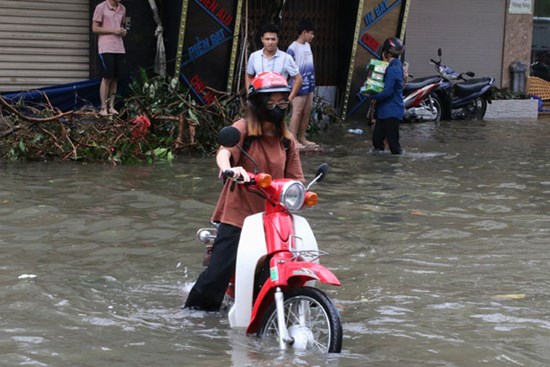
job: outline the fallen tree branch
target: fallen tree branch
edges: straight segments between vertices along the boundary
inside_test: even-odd
[[[42,118],[35,118],[26,116],[20,112],[10,104],[2,97],[0,95],[0,104],[4,107],[11,113],[17,116],[19,119],[35,123],[44,123],[54,121],[64,117],[72,115],[74,111],[63,112],[53,116]]]

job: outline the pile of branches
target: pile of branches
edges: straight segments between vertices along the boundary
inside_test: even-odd
[[[44,103],[29,103],[22,100],[14,102],[0,97],[0,161],[17,161],[72,160],[90,162],[109,162],[113,164],[172,160],[176,154],[211,155],[217,148],[218,144],[216,140],[218,131],[244,114],[244,95],[227,93],[208,88],[216,97],[210,105],[197,104],[188,91],[177,80],[158,77],[150,78],[142,70],[128,87],[128,96],[121,102],[120,115],[100,116],[93,107],[64,112],[53,106],[44,94]],[[317,96],[307,134],[314,134],[328,127],[328,121],[339,120],[334,108]]]
[[[191,97],[188,91],[182,88],[176,80],[169,80],[158,77],[149,79],[143,71],[130,85],[128,95],[125,99],[119,115],[99,116],[93,108],[62,112],[51,104],[46,95],[42,104],[30,104],[23,101],[13,102],[0,97],[0,160],[21,160],[25,161],[48,160],[74,160],[91,162],[98,161],[116,164],[123,163],[162,160],[170,160],[178,153],[187,153],[195,155],[209,155],[217,148],[216,137],[219,130],[234,120],[243,110],[242,96],[213,90],[217,98],[208,106],[198,105]]]

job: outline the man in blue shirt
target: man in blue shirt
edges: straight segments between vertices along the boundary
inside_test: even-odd
[[[404,112],[403,97],[403,67],[399,57],[404,48],[402,42],[398,38],[392,37],[386,40],[383,45],[381,55],[384,61],[390,62],[384,74],[384,89],[379,93],[372,94],[371,98],[376,101],[376,122],[374,126],[372,138],[373,146],[375,151],[385,151],[384,139],[386,140],[392,154],[402,154],[402,149],[399,140],[399,126],[403,119]]]

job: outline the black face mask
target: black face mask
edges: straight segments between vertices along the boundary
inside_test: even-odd
[[[266,116],[266,120],[270,122],[278,124],[282,122],[284,120],[286,112],[286,109],[282,109],[277,106],[276,106],[271,110],[267,110]]]

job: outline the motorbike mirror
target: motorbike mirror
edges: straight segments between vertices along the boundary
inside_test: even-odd
[[[438,48],[438,49],[437,53],[440,58],[442,56],[442,52],[441,48]]]
[[[226,126],[219,131],[217,139],[219,144],[223,145],[222,146],[230,148],[231,147],[237,146],[241,153],[245,155],[253,164],[255,168],[254,173],[258,173],[258,166],[254,159],[240,146],[237,144],[240,140],[241,136],[240,131],[236,128],[232,126]]]
[[[318,182],[321,182],[326,176],[328,171],[329,165],[326,163],[322,163],[318,168],[317,173],[316,171],[316,176],[309,184],[306,189],[307,191],[314,183]]]
[[[318,177],[317,182],[321,182],[326,176],[328,172],[329,166],[327,163],[322,163],[318,168],[317,172],[316,173],[316,177]]]
[[[466,75],[470,77],[474,77],[475,75],[475,73],[470,71],[466,72]]]
[[[226,147],[232,147],[236,145],[239,141],[240,139],[240,133],[238,129],[232,126],[226,126],[219,131],[217,139],[219,144]]]

